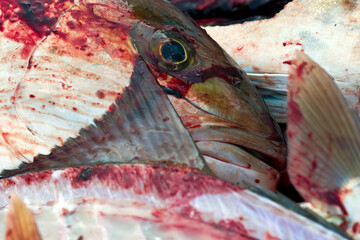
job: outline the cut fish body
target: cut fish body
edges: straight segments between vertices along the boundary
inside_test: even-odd
[[[8,193],[13,192],[24,197],[24,201],[34,211],[40,234],[45,239],[62,239],[83,237],[85,239],[112,239],[112,237],[128,237],[140,239],[146,239],[154,237],[160,237],[164,239],[266,239],[271,236],[281,239],[347,239],[335,233],[289,209],[256,194],[194,170],[173,167],[144,165],[104,165],[106,166],[85,167],[21,175],[10,179],[0,181],[0,187],[4,193],[1,197],[0,203],[4,208],[0,212],[0,219],[4,219],[9,201]]]

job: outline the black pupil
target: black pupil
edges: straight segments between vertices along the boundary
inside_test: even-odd
[[[170,61],[174,63],[178,63],[183,61],[186,60],[186,56],[184,47],[178,42],[173,40],[169,40],[169,41],[164,42],[161,48],[161,52],[162,56],[166,61]]]

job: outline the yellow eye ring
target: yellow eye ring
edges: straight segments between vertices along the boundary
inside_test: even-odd
[[[186,49],[183,44],[182,44],[178,41],[174,39],[168,39],[164,41],[163,41],[159,49],[159,54],[163,60],[165,62],[171,65],[178,65],[183,63],[187,61],[188,57],[188,54]]]

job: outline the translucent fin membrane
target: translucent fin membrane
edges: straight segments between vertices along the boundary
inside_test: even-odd
[[[165,94],[148,68],[142,60],[137,60],[131,80],[130,85],[109,109],[102,119],[94,121],[96,125],[91,125],[80,131],[78,137],[68,139],[63,146],[54,148],[50,155],[40,155],[36,157],[33,163],[24,163],[16,170],[4,170],[0,177],[5,178],[20,173],[75,166],[105,163],[151,163],[170,162],[187,165],[193,168],[203,169],[205,165],[190,135],[183,125]]]
[[[42,240],[40,235],[35,221],[32,213],[20,199],[16,194],[12,194],[11,199],[12,199],[9,211],[7,215],[5,235],[5,240]]]
[[[341,200],[346,192],[345,185],[352,179],[360,176],[360,125],[359,120],[355,114],[350,108],[341,92],[328,74],[308,57],[299,52],[290,78],[289,95],[288,130],[287,134],[289,142],[289,174],[292,182],[305,199],[311,202],[317,207],[323,207],[327,205],[335,206],[345,214],[348,213]]]

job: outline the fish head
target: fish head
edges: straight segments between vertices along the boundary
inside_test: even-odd
[[[160,84],[168,94],[172,103],[186,126],[192,134],[195,141],[215,141],[234,144],[253,150],[268,159],[269,163],[279,169],[283,169],[285,165],[285,145],[278,127],[268,112],[267,108],[255,89],[250,82],[245,73],[221,47],[208,36],[206,32],[174,7],[172,3],[162,2],[136,1],[133,7],[133,13],[139,21],[133,25],[130,33],[133,46],[149,65]]]
[[[285,165],[285,145],[277,126],[270,116],[265,105],[244,73],[224,51],[199,27],[173,4],[167,1],[126,1],[114,0],[44,1],[28,2],[24,0],[7,6],[7,11],[17,16],[4,20],[2,37],[17,43],[21,58],[17,66],[13,61],[8,69],[23,69],[27,74],[12,76],[14,85],[6,85],[11,103],[4,114],[5,122],[15,122],[9,115],[9,111],[16,118],[17,134],[4,134],[6,148],[12,150],[20,161],[9,159],[9,165],[3,168],[13,168],[24,162],[31,162],[36,154],[48,154],[50,149],[57,145],[62,146],[68,138],[77,136],[80,130],[101,117],[106,109],[111,112],[112,103],[130,86],[133,73],[139,58],[143,59],[159,83],[166,91],[175,109],[196,142],[214,142],[232,144],[231,146],[217,148],[216,152],[243,147],[261,155],[273,166],[282,170]],[[14,132],[10,124],[4,126],[2,132]],[[203,144],[201,152],[209,150],[209,146]],[[3,81],[7,83],[7,77]]]

